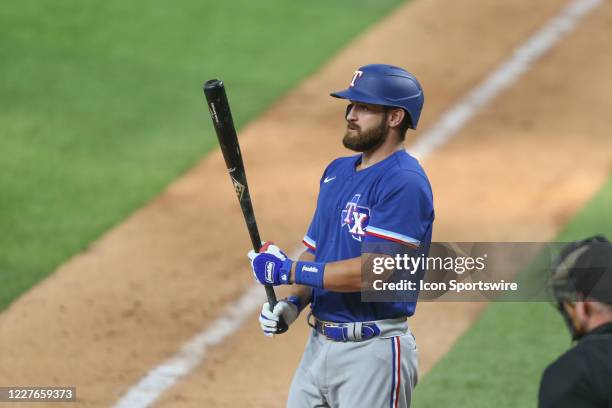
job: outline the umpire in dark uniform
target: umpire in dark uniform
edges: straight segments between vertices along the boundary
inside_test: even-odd
[[[569,350],[546,368],[542,377],[539,395],[539,408],[551,408],[612,407],[612,244],[601,236],[597,236],[570,244],[564,248],[554,265],[552,282],[555,299],[560,312],[563,316],[576,344]]]

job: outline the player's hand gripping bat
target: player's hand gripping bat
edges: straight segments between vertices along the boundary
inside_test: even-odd
[[[261,247],[261,241],[249,192],[246,175],[239,144],[224,86],[222,80],[210,79],[204,85],[204,91],[210,113],[221,149],[233,185],[240,204],[254,250],[258,252]],[[277,299],[273,287],[269,285],[264,285],[268,301],[272,311],[277,303]],[[284,333],[289,328],[281,315],[277,327],[277,333]]]

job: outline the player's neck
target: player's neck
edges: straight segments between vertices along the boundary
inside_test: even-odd
[[[393,139],[388,137],[383,144],[372,150],[368,151],[362,153],[361,161],[356,168],[357,171],[363,170],[374,165],[379,162],[382,161],[391,155],[400,150],[406,149],[402,141],[391,140]]]

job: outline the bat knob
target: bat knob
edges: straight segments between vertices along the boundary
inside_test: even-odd
[[[206,92],[210,90],[214,90],[219,89],[224,87],[223,81],[218,79],[210,79],[204,83],[203,89]]]
[[[211,103],[220,104],[223,106],[227,105],[227,99],[226,95],[223,81],[218,79],[210,79],[204,83],[203,89],[207,100],[209,104]]]
[[[282,317],[281,317],[278,323],[277,324],[276,334],[280,334],[284,333],[288,330],[288,326]]]

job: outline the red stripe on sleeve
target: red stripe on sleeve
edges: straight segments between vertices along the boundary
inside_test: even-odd
[[[391,237],[374,233],[370,231],[366,231],[366,234],[390,241],[406,245],[413,248],[417,249],[419,247],[418,246],[412,243],[410,243]]]
[[[302,241],[305,246],[313,251],[316,251],[316,248],[308,243],[304,240],[302,240]]]

